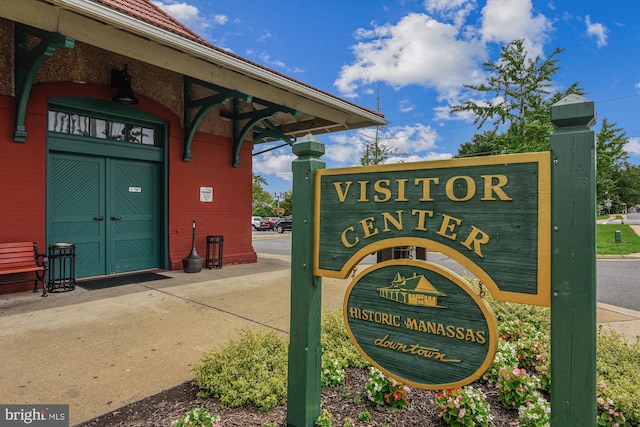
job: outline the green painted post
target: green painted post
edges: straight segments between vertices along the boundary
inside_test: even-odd
[[[325,153],[324,144],[309,134],[292,145],[293,152],[298,158],[292,162],[293,176],[293,191],[291,281],[290,335],[288,373],[287,427],[313,427],[320,413],[321,386],[320,382],[321,366],[320,330],[321,322],[321,277],[314,276],[312,262],[314,235],[314,182],[315,170],[325,168],[325,163],[318,158]]]
[[[576,95],[569,95],[551,107],[551,121],[556,129],[551,136],[551,192],[551,350],[551,414],[553,427],[587,427],[596,425],[596,296],[595,209],[595,172],[596,168],[595,133],[589,129],[595,122],[595,106],[593,102]]]

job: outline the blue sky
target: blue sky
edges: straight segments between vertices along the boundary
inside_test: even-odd
[[[474,95],[464,90],[463,85],[484,82],[482,61],[498,59],[501,46],[515,39],[525,39],[529,53],[544,58],[558,47],[566,50],[558,56],[560,69],[553,82],[560,91],[578,80],[587,93],[586,98],[595,101],[598,121],[592,129],[598,131],[603,117],[624,129],[629,139],[626,149],[632,164],[640,165],[640,0],[243,0],[157,0],[156,3],[213,44],[260,64],[367,108],[381,110],[390,124],[383,129],[382,139],[391,147],[406,154],[404,162],[449,158],[478,131],[469,117],[448,115],[449,106],[462,103]],[[372,137],[373,129],[322,135],[318,137],[326,146],[324,160],[329,168],[359,165],[364,143]],[[288,146],[253,157],[254,172],[267,179],[267,191],[280,192],[291,190],[291,161],[295,158]],[[257,145],[256,152],[282,143]]]

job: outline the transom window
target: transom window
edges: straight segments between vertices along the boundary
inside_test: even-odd
[[[131,124],[123,121],[109,120],[60,111],[48,110],[48,131],[53,132],[116,141],[147,145],[158,145],[156,139],[156,131],[154,128]]]

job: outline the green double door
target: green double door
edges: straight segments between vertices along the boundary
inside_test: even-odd
[[[113,157],[91,156],[50,152],[47,195],[48,243],[67,242],[76,244],[76,277],[98,276],[159,267],[159,171],[157,162],[122,159]]]

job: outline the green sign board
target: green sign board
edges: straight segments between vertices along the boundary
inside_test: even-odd
[[[343,313],[349,334],[361,353],[375,366],[383,372],[405,383],[419,388],[432,389],[454,388],[472,382],[485,372],[493,360],[497,347],[498,333],[496,319],[487,303],[472,290],[464,279],[448,269],[428,262],[409,260],[395,260],[377,264],[367,269],[352,282],[345,296]]]
[[[362,258],[381,249],[400,246],[416,246],[442,253],[457,261],[483,282],[493,297],[500,300],[548,306],[550,275],[550,188],[549,153],[545,152],[353,168],[317,170],[315,178],[315,204],[314,275],[319,276],[345,278]]]

